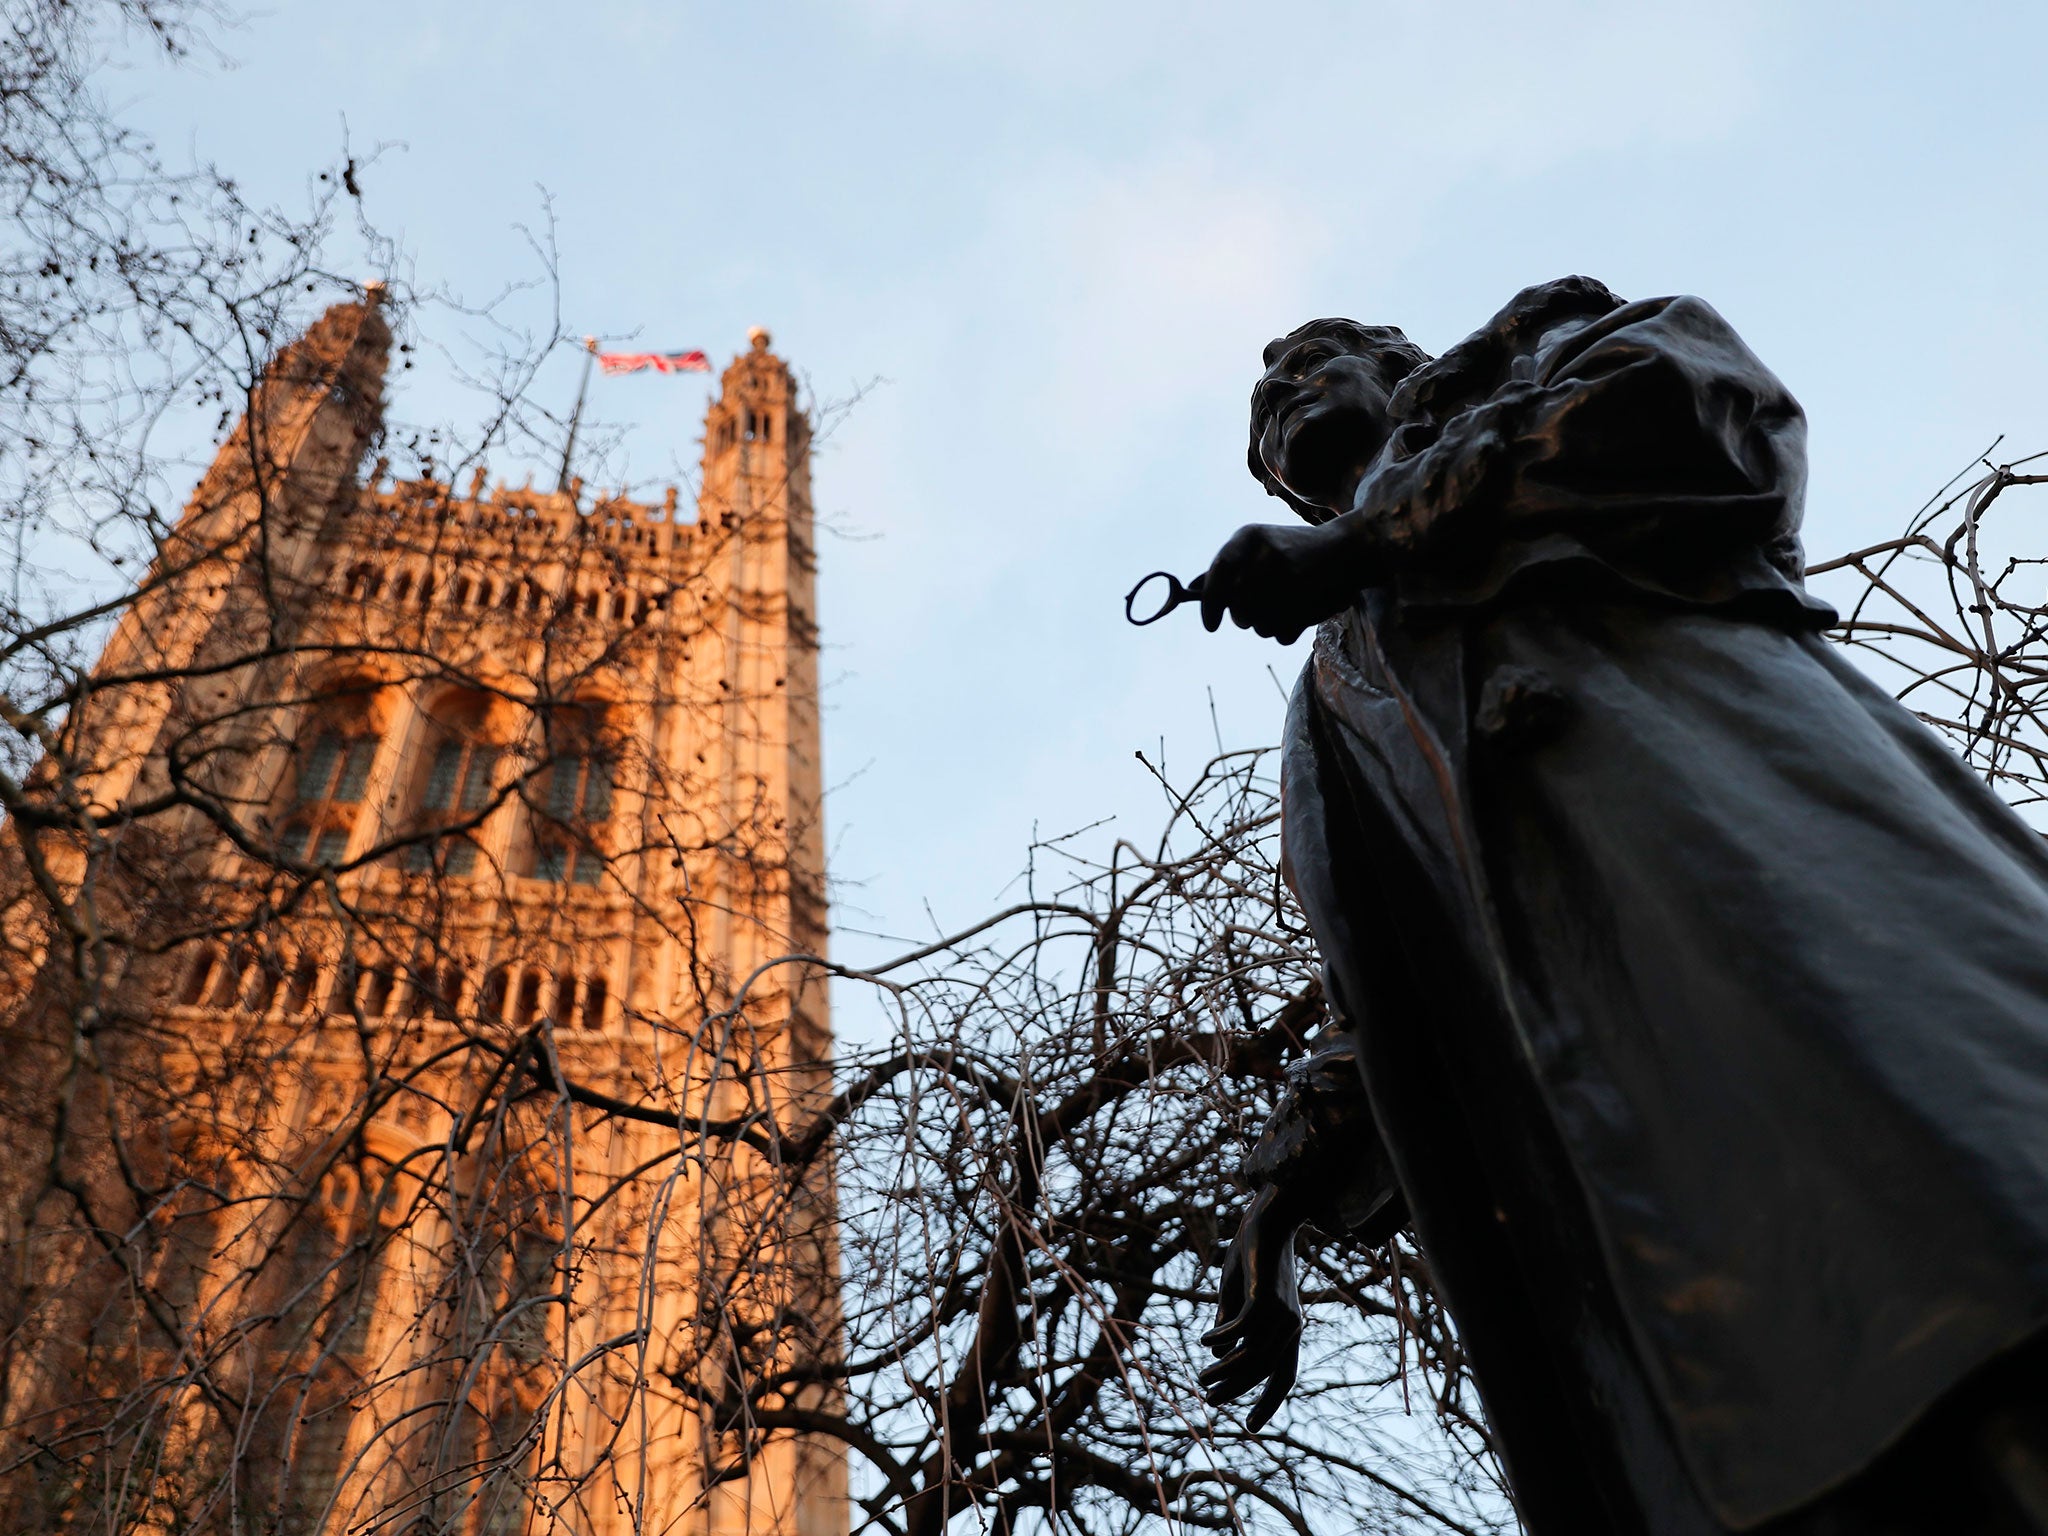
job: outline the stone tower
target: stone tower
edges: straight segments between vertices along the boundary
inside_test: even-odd
[[[666,1531],[834,1536],[847,1528],[844,1454],[790,1427],[830,1396],[838,1297],[830,1168],[777,1142],[829,1094],[818,687],[808,423],[765,331],[727,368],[707,417],[696,504],[491,485],[485,469],[396,483],[361,467],[379,434],[390,331],[376,294],[331,310],[273,365],[111,636],[67,736],[68,781],[95,807],[136,810],[118,836],[53,838],[45,862],[65,891],[104,915],[120,958],[86,978],[10,906],[19,1078],[66,1085],[82,1037],[104,1062],[67,1101],[91,1104],[89,1135],[30,1113],[0,1149],[11,1271],[2,1437],[23,1425],[37,1449],[0,1477],[0,1526],[67,1528],[119,1484],[136,1529],[507,1533]]]

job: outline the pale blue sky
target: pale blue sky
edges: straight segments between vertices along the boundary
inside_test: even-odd
[[[1192,575],[1237,522],[1281,516],[1242,470],[1245,401],[1265,339],[1319,313],[1393,323],[1440,351],[1527,282],[1583,270],[1631,297],[1690,290],[1717,304],[1803,400],[1812,420],[1811,552],[1880,536],[2000,431],[2023,448],[2048,448],[2048,301],[2042,294],[2048,9],[2014,4],[1117,4],[764,3],[289,0],[221,41],[240,67],[172,78],[140,69],[120,87],[171,145],[219,158],[261,194],[289,197],[341,141],[400,143],[365,177],[371,215],[402,235],[422,276],[481,294],[532,270],[515,225],[535,222],[544,186],[558,217],[566,324],[729,357],[757,323],[827,397],[883,376],[816,466],[820,509],[874,539],[824,546],[828,776],[848,777],[829,808],[844,927],[919,933],[982,911],[1011,877],[1028,838],[1114,813],[1134,835],[1150,831],[1154,798],[1131,752],[1158,744],[1190,768],[1210,744],[1208,688],[1232,744],[1270,739],[1302,652],[1174,621],[1141,633],[1122,626],[1117,599],[1134,575],[1162,563]],[[644,376],[595,384],[597,410],[626,422],[635,477],[692,461],[705,383]],[[405,378],[409,415],[445,408],[431,360]],[[566,354],[542,387],[569,396],[575,364]]]

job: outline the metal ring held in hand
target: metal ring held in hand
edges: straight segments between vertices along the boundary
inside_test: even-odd
[[[1142,627],[1159,621],[1183,604],[1201,599],[1204,576],[1197,576],[1192,583],[1183,584],[1172,572],[1157,570],[1141,578],[1127,594],[1124,600],[1127,622]],[[1148,585],[1160,579],[1167,583],[1164,599],[1157,610],[1144,617],[1137,616],[1137,599]]]

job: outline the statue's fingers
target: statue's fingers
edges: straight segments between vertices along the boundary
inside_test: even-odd
[[[1241,1318],[1234,1318],[1209,1330],[1200,1336],[1200,1343],[1214,1354],[1220,1356],[1227,1355],[1240,1344],[1244,1336]]]
[[[1230,1347],[1198,1374],[1198,1379],[1208,1385],[1216,1385],[1244,1376],[1249,1368],[1258,1367],[1256,1374],[1243,1380],[1235,1391],[1240,1392],[1257,1380],[1262,1380],[1266,1373],[1262,1350],[1256,1350],[1249,1336],[1241,1335],[1230,1343]]]
[[[1245,1334],[1250,1307],[1248,1302],[1243,1302],[1210,1329],[1201,1335],[1201,1342],[1214,1353],[1221,1354],[1233,1346]]]
[[[1246,1289],[1241,1280],[1227,1274],[1217,1301],[1217,1322],[1209,1332],[1215,1333],[1227,1332],[1241,1324],[1247,1311]]]
[[[1295,1382],[1298,1365],[1298,1341],[1291,1340],[1282,1348],[1276,1348],[1267,1368],[1270,1372],[1264,1389],[1247,1418],[1247,1427],[1255,1432],[1264,1426],[1285,1400]]]
[[[1240,1398],[1267,1378],[1268,1367],[1264,1359],[1241,1347],[1203,1371],[1198,1378],[1204,1390],[1205,1400],[1213,1406],[1220,1406]]]
[[[1228,605],[1228,583],[1214,565],[1199,579],[1201,620],[1206,631],[1213,633],[1218,629]]]

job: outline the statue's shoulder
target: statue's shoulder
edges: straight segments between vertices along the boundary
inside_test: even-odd
[[[1522,289],[1485,324],[1436,359],[1409,374],[1393,394],[1389,412],[1399,421],[1440,420],[1486,397],[1514,377],[1516,358],[1531,356],[1546,337],[1571,320],[1592,322],[1627,307],[1625,300],[1594,278],[1572,275]]]

